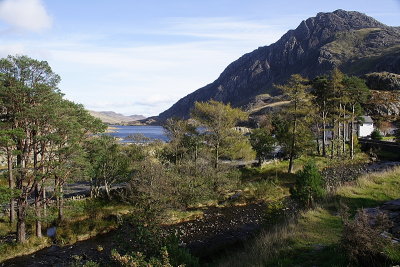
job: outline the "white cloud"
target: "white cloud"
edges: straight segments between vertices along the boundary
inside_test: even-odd
[[[265,21],[260,21],[242,20],[226,17],[216,17],[212,18],[173,18],[168,20],[166,24],[170,27],[166,31],[167,34],[188,36],[204,38],[235,40],[240,41],[255,42],[253,41],[263,42],[264,45],[273,41],[282,34],[282,29]]]
[[[143,28],[136,31],[120,29],[122,36],[152,36],[153,41],[136,43],[134,38],[121,43],[113,41],[109,32],[83,34],[78,32],[55,36],[51,38],[41,37],[35,40],[27,39],[14,41],[6,40],[0,46],[0,55],[13,50],[18,53],[25,53],[34,58],[48,60],[54,71],[62,76],[60,88],[67,98],[85,105],[88,109],[99,110],[111,110],[128,115],[132,114],[155,115],[167,109],[176,101],[197,89],[215,80],[228,64],[245,53],[250,52],[260,46],[269,44],[277,40],[285,29],[279,25],[257,21],[236,20],[231,18],[175,18],[163,22],[157,30],[150,29],[145,33]],[[174,41],[164,42],[164,38],[169,39],[173,37]]]
[[[37,32],[50,28],[52,24],[52,19],[47,12],[41,0],[4,0],[0,2],[0,19],[10,25],[10,26],[19,30],[26,30],[30,31]]]

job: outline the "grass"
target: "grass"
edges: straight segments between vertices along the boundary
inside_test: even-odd
[[[342,222],[337,210],[335,200],[339,199],[351,208],[353,212],[360,208],[377,206],[389,200],[400,198],[400,167],[392,170],[375,174],[364,175],[355,184],[342,187],[337,190],[337,196],[322,204],[318,208],[301,213],[297,221],[293,221],[272,229],[267,229],[252,241],[248,242],[243,250],[229,255],[216,264],[220,266],[348,266],[348,262],[340,248],[340,241],[342,229]],[[395,262],[400,262],[400,246],[391,246],[384,253]]]
[[[180,223],[192,220],[203,218],[204,212],[201,210],[187,210],[183,211],[179,210],[169,210],[166,212],[165,219],[162,225],[168,225]]]
[[[378,173],[365,175],[357,180],[356,184],[351,186],[344,186],[338,189],[337,193],[343,202],[350,207],[353,211],[358,208],[371,207],[376,206],[390,200],[400,198],[400,168],[396,168],[381,174]]]
[[[35,252],[51,245],[51,240],[48,238],[43,238],[31,237],[26,243],[20,244],[15,243],[11,244],[1,244],[0,242],[0,262],[19,256],[27,255]]]
[[[394,141],[395,140],[395,136],[383,136],[382,139],[382,141]]]

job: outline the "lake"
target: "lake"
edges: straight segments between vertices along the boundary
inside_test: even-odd
[[[112,125],[110,126],[114,128],[110,130],[113,132],[106,133],[117,138],[125,139],[127,137],[134,134],[141,134],[148,138],[154,140],[156,139],[164,141],[168,141],[168,139],[164,132],[164,128],[161,126],[128,126]],[[128,141],[124,141],[127,142],[133,142],[130,140]]]

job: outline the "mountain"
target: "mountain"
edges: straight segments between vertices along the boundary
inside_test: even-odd
[[[270,105],[270,102],[281,101],[279,97],[280,93],[273,85],[284,83],[290,75],[297,73],[309,78],[324,74],[337,67],[347,74],[356,75],[362,75],[373,72],[383,72],[400,73],[400,28],[387,26],[364,14],[353,11],[338,10],[328,13],[319,13],[315,16],[301,22],[295,30],[290,30],[275,43],[257,49],[250,53],[244,55],[229,65],[215,81],[182,98],[169,109],[159,114],[158,121],[162,122],[171,117],[187,118],[196,101],[207,101],[212,99],[231,104],[236,107],[242,107],[248,110],[257,107],[260,103]],[[259,95],[265,96],[260,99]]]
[[[101,112],[93,111],[89,111],[90,114],[95,117],[100,119],[103,123],[110,124],[118,124],[131,122],[145,119],[146,117],[142,115],[133,115],[127,116],[111,111],[99,111]]]

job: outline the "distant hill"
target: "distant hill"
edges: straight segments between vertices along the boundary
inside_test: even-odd
[[[103,123],[110,124],[119,124],[128,123],[140,120],[146,119],[146,117],[142,115],[134,115],[126,116],[122,114],[111,111],[99,111],[101,112],[93,111],[89,111],[90,114],[95,117],[100,119]]]
[[[267,110],[276,107],[272,103],[285,101],[279,97],[280,91],[275,88],[273,84],[282,84],[293,74],[298,73],[311,79],[318,75],[325,74],[337,67],[345,73],[360,76],[374,72],[381,72],[400,73],[400,28],[388,26],[364,14],[352,11],[337,10],[329,13],[319,13],[315,16],[301,22],[295,30],[290,30],[275,43],[268,46],[261,47],[250,53],[244,55],[229,65],[215,81],[182,98],[169,109],[152,118],[160,123],[171,117],[187,118],[196,101],[206,101],[213,99],[252,111],[258,112],[264,106]]]

